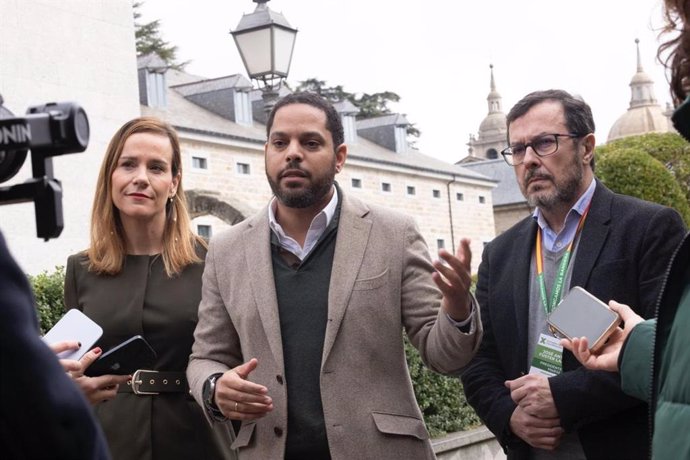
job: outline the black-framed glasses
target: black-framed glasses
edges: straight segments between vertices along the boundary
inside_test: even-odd
[[[548,156],[557,152],[559,147],[558,142],[558,137],[577,138],[582,137],[582,135],[573,133],[563,134],[545,134],[534,138],[531,142],[524,144],[514,144],[501,151],[504,160],[510,165],[518,165],[523,162],[527,148],[531,147],[536,154],[540,157]]]

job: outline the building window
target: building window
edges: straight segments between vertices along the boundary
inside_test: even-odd
[[[197,225],[197,234],[208,241],[211,238],[212,234],[212,229],[211,225]]]
[[[480,204],[484,204],[486,202],[485,197],[480,195],[478,198]]]
[[[440,250],[445,248],[445,243],[444,239],[437,239],[437,249]]]
[[[459,201],[464,201],[464,194],[459,192],[457,193],[456,194],[456,200]]]
[[[432,189],[432,194],[433,198],[439,198],[441,197],[441,193],[440,190],[434,189],[433,191]]]
[[[381,191],[384,192],[391,192],[391,184],[386,182],[382,182],[381,185]]]
[[[498,157],[498,153],[496,149],[492,148],[491,148],[487,150],[486,155],[487,159],[497,159]]]
[[[416,195],[416,188],[413,186],[407,186],[407,195]]]
[[[192,156],[192,168],[195,169],[207,170],[208,168],[208,163],[207,158],[196,156]]]
[[[242,163],[238,162],[237,164],[236,162],[236,168],[237,174],[244,175],[250,175],[251,171],[250,164],[246,163]]]
[[[361,179],[357,178],[352,178],[351,180],[351,184],[352,188],[362,188],[362,183]]]

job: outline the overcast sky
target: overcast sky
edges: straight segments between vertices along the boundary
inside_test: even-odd
[[[629,83],[636,70],[635,38],[639,38],[643,69],[654,79],[657,100],[663,106],[670,101],[664,70],[656,60],[662,0],[491,0],[475,1],[441,0],[433,1],[353,0],[274,0],[267,3],[270,8],[283,14],[298,33],[288,82],[293,83],[314,77],[353,93],[394,91],[402,98],[392,109],[403,114],[423,132],[417,144],[422,152],[452,163],[466,155],[468,135],[476,132],[488,109],[486,100],[489,90],[489,64],[493,64],[498,91],[503,96],[503,109],[506,114],[514,103],[533,90],[559,88],[581,95],[592,107],[597,128],[598,143],[603,143],[616,119],[627,110],[630,99]],[[186,71],[205,77],[212,78],[238,73],[246,73],[229,31],[235,29],[244,13],[251,13],[257,4],[249,0],[143,0],[142,21],[160,19],[163,38],[179,47],[179,60],[192,60]]]

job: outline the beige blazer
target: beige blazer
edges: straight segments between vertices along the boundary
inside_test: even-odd
[[[435,459],[413,390],[406,363],[402,337],[403,328],[429,368],[444,374],[457,374],[473,356],[481,339],[481,322],[474,318],[469,334],[464,334],[451,324],[440,308],[442,297],[431,276],[433,270],[427,248],[412,218],[384,208],[367,205],[355,198],[344,196],[338,230],[328,299],[329,309],[321,369],[321,396],[332,460],[360,458],[395,459]],[[243,423],[234,443],[241,459],[284,459],[287,407],[282,345],[271,258],[268,210],[264,211],[212,239],[206,260],[198,325],[187,373],[192,393],[200,405],[203,383],[212,374],[226,371],[252,358],[258,358],[258,367],[250,376],[251,380],[266,386],[275,410],[259,420]]]

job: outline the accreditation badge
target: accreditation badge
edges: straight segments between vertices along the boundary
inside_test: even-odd
[[[548,334],[541,333],[537,343],[529,372],[529,374],[541,374],[550,377],[560,374],[562,371],[562,362],[563,348],[560,344],[560,340]]]

